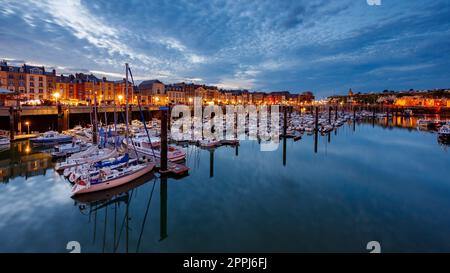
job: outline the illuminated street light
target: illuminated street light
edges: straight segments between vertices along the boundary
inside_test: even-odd
[[[28,131],[28,136],[30,133],[30,124],[27,120],[27,122],[25,122],[26,127],[27,125]]]
[[[56,103],[58,103],[58,98],[60,97],[60,93],[58,92],[53,93],[52,95],[55,99]]]

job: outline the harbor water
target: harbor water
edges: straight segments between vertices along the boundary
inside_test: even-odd
[[[383,252],[450,252],[450,147],[438,142],[436,134],[416,130],[412,120],[401,120],[402,124],[385,126],[382,121],[376,124],[370,123],[346,124],[328,135],[319,135],[315,152],[314,136],[305,134],[300,141],[288,140],[274,152],[262,152],[257,141],[242,141],[238,147],[220,147],[214,150],[204,150],[194,146],[186,146],[189,176],[181,178],[160,178],[158,174],[151,175],[118,189],[75,200],[70,197],[70,183],[54,170],[51,158],[46,151],[33,148],[27,141],[11,143],[11,149],[0,152],[0,252],[71,252],[67,248],[68,242],[75,241],[81,245],[81,252],[368,252],[366,246],[369,241],[379,241]],[[400,126],[409,122],[410,126]]]

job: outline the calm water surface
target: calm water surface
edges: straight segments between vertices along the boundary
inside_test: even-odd
[[[0,252],[68,252],[65,245],[70,241],[79,241],[83,252],[366,252],[366,243],[373,240],[380,241],[383,252],[426,252],[435,251],[450,252],[450,160],[449,147],[438,143],[436,134],[422,132],[412,129],[386,127],[369,124],[345,125],[329,136],[319,136],[316,154],[314,150],[314,137],[305,135],[299,142],[287,141],[285,161],[283,158],[283,143],[275,152],[260,152],[258,142],[243,141],[239,147],[221,147],[212,152],[189,146],[187,164],[191,168],[190,175],[181,179],[160,179],[158,174],[149,176],[125,187],[77,200],[70,199],[70,184],[53,169],[53,164],[47,154],[31,148],[27,142],[15,143],[11,150],[0,152]]]

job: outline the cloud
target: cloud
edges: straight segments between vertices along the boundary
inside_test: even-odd
[[[200,0],[195,2],[180,0],[127,1],[109,0],[88,1],[72,0],[51,1],[47,0],[35,1],[31,0],[17,1],[0,0],[0,32],[2,36],[0,51],[2,55],[13,59],[45,64],[63,71],[79,68],[112,78],[119,77],[124,69],[124,63],[128,61],[137,79],[161,78],[166,82],[198,80],[205,83],[217,83],[222,87],[273,90],[311,90],[319,94],[334,92],[346,92],[349,87],[356,86],[363,90],[402,88],[413,85],[432,88],[446,83],[445,79],[450,74],[450,59],[441,57],[450,54],[450,21],[448,17],[450,10],[447,0],[387,1],[378,7],[367,6],[366,1],[343,0],[339,1],[313,0],[279,0],[276,5],[271,0]],[[388,80],[394,74],[397,81]],[[421,68],[424,63],[430,66]]]
[[[409,72],[431,68],[435,66],[435,64],[416,64],[412,65],[408,65],[390,66],[386,66],[374,69],[368,72],[368,74],[372,75],[376,75],[394,72]]]

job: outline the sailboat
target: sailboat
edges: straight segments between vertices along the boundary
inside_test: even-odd
[[[150,140],[149,142],[148,138],[139,137],[135,137],[127,146],[131,149],[133,149],[137,152],[139,156],[144,156],[147,158],[151,158],[155,157],[159,159],[161,156],[161,145],[160,141],[156,141]],[[170,162],[177,162],[181,161],[185,159],[186,155],[185,151],[181,148],[173,145],[168,145],[167,157]],[[126,146],[125,138],[124,143]]]
[[[155,165],[150,163],[139,164],[133,165],[118,169],[104,168],[100,170],[98,178],[89,177],[88,179],[84,179],[80,180],[73,186],[72,191],[72,195],[76,195],[86,193],[94,192],[104,190],[123,185],[140,177],[152,171]]]
[[[63,171],[70,168],[75,167],[86,164],[91,164],[110,158],[116,157],[118,154],[115,149],[107,149],[109,148],[100,149],[96,146],[92,146],[92,147],[87,149],[86,151],[74,154],[65,160],[66,161],[58,162],[55,166],[55,171]]]
[[[148,162],[142,162],[136,161],[135,164],[129,164],[128,147],[127,145],[124,157],[115,161],[103,162],[99,162],[93,166],[99,169],[98,173],[89,174],[86,178],[79,179],[72,188],[72,196],[82,194],[105,190],[123,185],[132,181],[152,171],[155,166],[155,164]],[[126,109],[128,109],[128,75],[129,69],[128,64],[126,64]],[[128,134],[129,134],[128,122],[129,123],[128,111],[126,111],[126,144],[129,140]]]
[[[450,140],[450,125],[445,125],[441,127],[438,132],[439,138],[444,142],[449,142]]]

